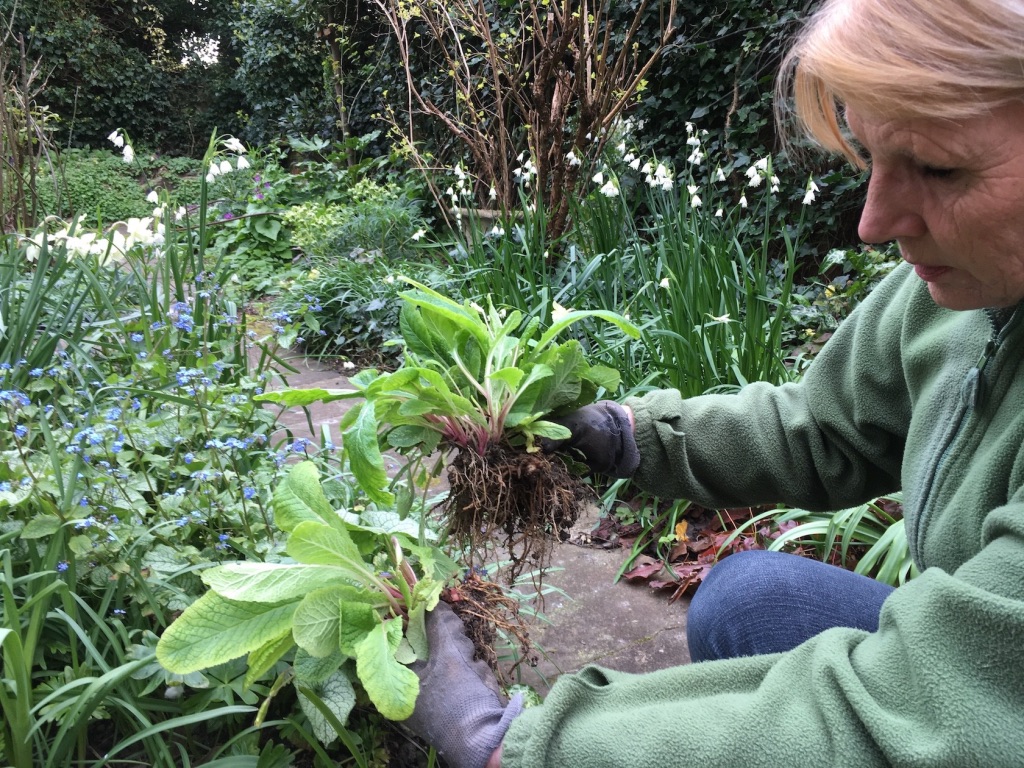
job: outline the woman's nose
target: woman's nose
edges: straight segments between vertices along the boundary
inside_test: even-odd
[[[866,243],[882,243],[902,238],[923,236],[927,228],[919,208],[919,195],[900,173],[875,167],[869,180],[866,199],[858,227],[859,237]]]

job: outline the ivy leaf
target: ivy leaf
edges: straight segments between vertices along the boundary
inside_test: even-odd
[[[404,720],[412,714],[419,691],[419,679],[413,671],[396,660],[395,655],[402,638],[402,618],[396,617],[376,626],[363,641],[356,646],[356,664],[357,674],[373,704],[384,717],[391,720]]]
[[[290,628],[297,603],[253,603],[228,600],[213,592],[208,592],[185,610],[180,617],[165,630],[157,645],[157,658],[166,670],[176,674],[187,674],[238,658],[279,638]]]

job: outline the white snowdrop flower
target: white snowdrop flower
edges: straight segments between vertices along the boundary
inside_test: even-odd
[[[778,176],[774,175],[773,174],[770,178],[770,180],[771,184],[777,186],[780,184],[780,180]]]
[[[695,136],[691,135],[687,138],[686,143],[688,146],[699,147],[701,143],[699,138]]]
[[[453,172],[457,179],[461,180],[465,179],[466,175],[461,166],[456,166],[453,168]]]
[[[490,234],[496,237],[500,237],[505,235],[505,230],[501,227],[495,224],[490,231]]]
[[[580,165],[581,161],[575,154],[571,149],[566,156],[566,160],[570,166],[575,167]]]
[[[154,204],[158,202],[159,198],[158,194],[155,190],[151,190],[146,197],[146,201]]]
[[[517,162],[521,164],[522,164],[525,156],[525,151],[520,153],[517,157]]]
[[[115,130],[108,135],[107,139],[118,149],[122,148],[125,144],[124,138],[118,130]]]
[[[722,208],[718,208],[715,213],[714,216],[717,218],[722,218],[724,215],[724,211]]]
[[[720,316],[714,316],[709,314],[708,316],[712,321],[720,323],[725,323],[730,321],[730,315],[727,313]]]
[[[412,240],[417,241],[424,237],[426,234],[426,230],[421,228],[414,233],[411,237]]]
[[[687,191],[691,196],[697,193],[698,187],[697,185],[691,184],[687,186]]]
[[[726,181],[726,177],[721,167],[717,167],[715,178],[717,182],[722,182]]]
[[[661,188],[665,191],[669,191],[673,188],[674,184],[673,180],[669,177],[665,176],[660,180],[660,184]]]
[[[702,203],[701,198],[697,195],[692,195],[690,203],[692,208],[697,208],[701,207]]]
[[[596,184],[600,184],[599,185],[604,183],[604,176],[602,172],[598,172],[592,177],[592,181]]]
[[[218,168],[220,174],[226,174],[230,173],[234,170],[229,161],[225,159],[219,165],[219,170]]]
[[[625,153],[626,149],[626,146],[624,141],[618,144],[616,150],[621,154]]]
[[[247,151],[244,145],[235,137],[230,137],[223,141],[223,146],[230,151],[239,154],[243,154]]]
[[[635,158],[629,162],[629,167],[634,170],[639,169],[640,165],[640,158]]]
[[[802,203],[804,205],[809,205],[815,200],[816,194],[819,190],[818,186],[814,183],[813,178],[809,179],[807,188]]]
[[[685,127],[687,134],[692,134],[694,131],[694,124],[691,122],[686,122]]]
[[[244,157],[237,157],[236,166],[238,170],[249,169],[250,165],[249,161]]]
[[[628,153],[623,156],[623,162],[627,164],[632,163],[635,159],[635,155],[632,153]]]
[[[745,195],[742,195],[739,201],[739,204],[741,208],[745,209],[748,207],[748,203],[746,198]]]
[[[611,198],[617,197],[619,194],[619,190],[613,180],[609,179],[600,189],[600,193],[606,197]]]
[[[497,196],[497,192],[496,187],[492,186],[489,191],[488,195],[490,200],[495,200]]]
[[[659,287],[663,289],[668,289],[670,286],[670,282],[668,277],[664,277],[659,283]]]
[[[135,154],[133,149],[131,145],[126,144],[122,151],[123,159],[126,164],[131,164],[135,158]]]
[[[752,188],[758,188],[762,182],[763,178],[760,174],[755,171],[752,175],[748,173],[748,186]]]
[[[588,132],[585,137],[585,140],[589,140],[588,141],[592,140],[592,133],[590,132]]]
[[[552,322],[557,322],[574,310],[564,307],[557,302],[552,301],[552,309],[551,316]]]
[[[185,206],[180,206],[175,212],[174,217],[176,221],[180,221],[185,217],[187,212]]]
[[[652,171],[652,166],[650,162],[646,162],[642,167],[641,172],[645,174],[650,174]]]
[[[762,172],[766,172],[768,165],[768,157],[764,157],[757,161],[754,165],[756,169]]]
[[[703,160],[705,156],[698,148],[691,153],[687,159],[689,164],[696,165],[700,165]]]

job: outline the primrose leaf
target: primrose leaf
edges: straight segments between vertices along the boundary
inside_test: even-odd
[[[390,510],[368,509],[360,514],[359,522],[353,525],[371,533],[388,535],[398,533],[405,534],[414,539],[418,539],[419,533],[419,522],[415,519],[410,517],[403,519],[397,512]],[[425,532],[427,540],[436,539],[436,533],[427,528]]]
[[[307,389],[289,389],[268,392],[252,397],[255,402],[270,402],[286,407],[304,407],[317,402],[329,403],[337,400],[361,397],[362,393],[358,390],[345,390],[314,388]]]
[[[514,391],[519,385],[525,373],[522,369],[515,367],[508,367],[492,372],[489,377],[493,381],[499,381],[505,384],[510,391]]]
[[[330,712],[334,714],[342,725],[347,724],[348,718],[356,702],[356,694],[353,686],[347,675],[341,669],[337,669],[320,683],[305,685],[311,694],[319,698]],[[315,737],[323,744],[329,744],[339,736],[326,717],[313,703],[302,690],[298,690],[299,705],[308,718]]]
[[[376,612],[370,605],[362,602],[342,602],[340,607],[339,648],[344,655],[355,658],[357,647],[380,622]]]
[[[314,657],[309,654],[300,647],[296,650],[294,661],[295,678],[298,683],[308,685],[315,685],[321,683],[338,670],[347,658],[336,648],[331,655],[322,658]]]
[[[554,440],[563,440],[571,438],[572,434],[571,430],[564,426],[550,421],[539,420],[529,424],[528,431],[533,435]]]
[[[282,531],[290,533],[300,522],[313,520],[320,522],[327,522],[331,527],[343,529],[343,524],[323,494],[316,465],[310,461],[304,461],[295,465],[278,485],[272,496],[275,523]]]
[[[354,424],[343,433],[343,449],[349,460],[351,470],[362,489],[372,501],[382,506],[390,506],[394,504],[394,495],[386,489],[389,483],[379,445],[377,433],[378,426],[373,400],[367,400],[362,408]]]
[[[345,596],[337,588],[317,589],[310,593],[301,601],[294,614],[292,630],[296,644],[312,656],[317,657],[325,657],[338,650],[341,604]]]
[[[291,649],[296,645],[290,630],[286,630],[277,638],[250,652],[247,662],[247,667],[243,683],[246,688],[250,687],[267,672]]]
[[[413,671],[396,660],[395,655],[402,638],[402,618],[396,617],[376,626],[356,648],[356,664],[357,674],[372,702],[383,716],[392,720],[404,720],[412,714],[419,689],[419,679]]]
[[[226,564],[205,570],[201,575],[203,580],[213,591],[230,600],[259,603],[278,603],[291,600],[297,601],[315,589],[328,586],[360,584],[357,576],[349,569],[331,565],[305,565],[253,562],[246,561]],[[319,524],[320,529],[329,530],[326,526]]]
[[[332,566],[346,568],[357,582],[361,581],[367,569],[358,549],[352,540],[347,530],[337,530],[318,522],[306,521],[295,528],[289,538],[286,548],[287,552],[297,561],[303,564]]]
[[[488,333],[479,313],[452,300],[425,286],[416,284],[417,290],[403,292],[399,294],[407,303],[419,307],[423,315],[435,321],[439,318],[446,320],[457,328],[473,336],[481,348],[486,349],[489,345]],[[449,343],[454,339],[448,338]]]
[[[408,448],[432,441],[436,441],[437,431],[425,426],[403,425],[394,428],[387,433],[387,444],[394,448]]]
[[[213,592],[208,592],[185,610],[164,632],[157,645],[157,658],[166,670],[176,674],[186,674],[226,662],[244,655],[278,639],[290,629],[297,602],[277,603],[256,603],[228,600]]]
[[[588,380],[610,392],[614,392],[618,389],[621,379],[620,373],[616,369],[601,365],[591,365],[582,376]]]
[[[421,602],[409,611],[408,624],[406,632],[407,639],[418,659],[427,660],[429,653],[429,645],[425,629],[426,605]]]

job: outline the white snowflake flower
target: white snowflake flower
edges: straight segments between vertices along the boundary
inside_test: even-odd
[[[244,157],[237,157],[236,166],[238,170],[249,169],[250,165],[249,161]]]
[[[809,205],[815,201],[816,194],[819,190],[819,188],[813,180],[813,178],[809,178],[808,185],[802,203],[804,205]]]
[[[566,160],[570,166],[575,167],[579,166],[581,163],[581,161],[575,154],[571,149],[566,156]]]
[[[638,170],[640,166],[640,158],[635,158],[629,162],[629,167],[634,170]]]
[[[739,201],[739,204],[742,209],[746,209],[748,207],[748,203],[746,198],[745,195],[742,195]]]
[[[697,208],[701,207],[702,203],[701,199],[697,194],[692,195],[690,203],[692,208]]]
[[[600,189],[600,193],[606,197],[611,198],[617,197],[619,194],[619,190],[613,179],[609,179]]]
[[[715,178],[717,182],[722,182],[726,181],[726,177],[721,167],[717,167]]]
[[[604,183],[604,177],[603,173],[599,171],[592,177],[592,181],[596,184],[600,185]]]
[[[426,230],[421,228],[416,231],[411,237],[411,240],[418,241],[426,235]]]
[[[115,147],[119,149],[125,146],[125,142],[124,138],[119,130],[114,130],[107,138]]]
[[[219,165],[219,174],[226,174],[230,173],[234,170],[229,161],[225,159]]]
[[[247,151],[246,147],[235,137],[230,137],[223,141],[223,146],[229,151],[239,154],[245,154]]]
[[[146,201],[150,203],[157,203],[159,200],[159,196],[156,190],[151,190],[146,197]]]
[[[668,289],[670,286],[670,282],[668,277],[664,277],[659,283],[659,287],[663,289]]]
[[[557,302],[552,301],[552,309],[551,316],[552,322],[557,322],[573,311],[571,308],[564,307]]]
[[[133,149],[131,145],[126,144],[122,151],[123,159],[126,164],[131,164],[135,158],[135,154]]]
[[[715,213],[714,216],[717,218],[722,218],[724,215],[724,211],[722,208],[718,208]]]

